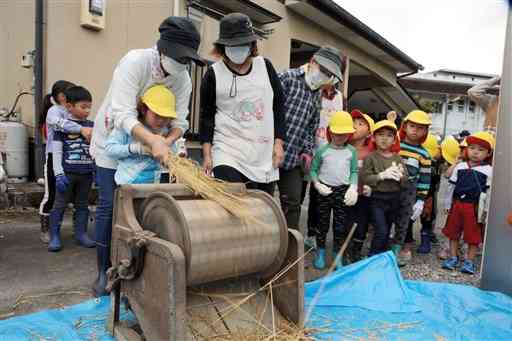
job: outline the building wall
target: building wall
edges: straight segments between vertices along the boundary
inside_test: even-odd
[[[10,109],[14,102],[17,93],[21,90],[30,90],[33,82],[33,73],[31,69],[25,69],[20,66],[22,57],[27,51],[35,49],[34,34],[35,8],[34,1],[30,0],[0,0],[0,107],[6,107]],[[20,99],[19,106],[21,111],[23,122],[33,128],[33,96],[24,96]]]
[[[174,0],[107,0],[106,29],[96,32],[80,27],[80,0],[46,0],[46,58],[45,88],[48,92],[55,80],[66,79],[80,84],[90,89],[94,97],[93,111],[97,110],[108,88],[113,70],[120,58],[129,50],[135,48],[146,48],[155,44],[158,36],[157,27],[165,17],[173,14]],[[279,23],[267,25],[275,31],[259,44],[261,54],[271,59],[278,72],[287,69],[290,63],[291,39],[296,39],[319,46],[327,44],[338,47],[353,60],[363,67],[373,72],[390,84],[396,84],[396,78],[393,70],[336,35],[327,31],[289,9],[277,0],[252,0],[257,4],[274,12],[283,18]],[[34,47],[34,0],[0,0],[0,107],[10,105],[19,86],[30,87],[32,83],[32,70],[23,69],[19,66],[22,54]],[[218,35],[218,21],[202,15],[200,55],[209,59],[213,58],[209,53]],[[24,121],[29,125],[34,126],[33,99],[27,96],[21,103]],[[180,15],[186,15],[185,0],[179,0]]]
[[[425,102],[436,103],[431,111],[433,122],[431,128],[431,132],[441,136],[446,130],[446,135],[454,135],[459,133],[463,130],[467,130],[473,133],[483,129],[485,114],[482,109],[469,100],[468,96],[461,96],[455,101],[449,100],[454,96],[448,96],[442,93],[437,93],[416,91],[408,90],[412,95],[419,99],[420,104]],[[447,116],[446,119],[446,129],[445,126],[445,112]]]

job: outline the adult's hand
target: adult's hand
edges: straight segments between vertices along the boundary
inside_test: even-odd
[[[272,160],[273,166],[273,168],[278,168],[280,167],[284,160],[284,156],[283,141],[279,139],[276,139],[274,143]]]
[[[82,127],[80,130],[80,134],[89,142],[91,141],[92,135],[92,129],[94,128],[88,127]]]
[[[203,158],[203,169],[206,175],[211,176],[212,174],[213,163],[212,159],[210,155],[205,155]]]
[[[309,173],[311,169],[312,160],[312,156],[308,154],[304,153],[300,155],[300,157],[304,171],[305,173]]]

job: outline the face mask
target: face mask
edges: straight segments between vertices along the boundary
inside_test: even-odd
[[[251,46],[249,45],[243,45],[241,46],[226,46],[225,49],[226,56],[234,63],[239,65],[244,63],[246,60],[250,53]]]
[[[322,73],[317,67],[311,66],[310,66],[308,71],[305,76],[306,83],[307,83],[311,90],[316,90],[322,86],[322,85],[326,84],[331,81],[331,78]]]
[[[188,68],[188,64],[184,64],[180,63],[173,59],[164,55],[161,55],[161,63],[163,68],[167,73],[171,75],[175,75],[187,70]]]

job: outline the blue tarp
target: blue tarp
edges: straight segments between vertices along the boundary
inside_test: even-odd
[[[321,340],[356,340],[363,339],[398,340],[512,340],[512,298],[500,293],[482,291],[474,287],[450,284],[402,280],[392,252],[388,252],[348,266],[324,278],[305,284],[307,325],[320,330],[315,336]]]
[[[346,267],[324,278],[305,284],[306,311],[309,318],[306,325],[318,329],[316,336],[319,340],[437,340],[512,340],[512,298],[500,293],[486,292],[473,287],[449,284],[412,281],[404,281],[401,277],[392,253],[385,253]],[[0,321],[0,341],[34,340],[43,341],[58,340],[66,341],[89,340],[108,341],[113,340],[107,333],[105,327],[110,308],[110,299],[106,297],[98,300],[90,300],[68,308],[50,310]],[[123,310],[122,319],[134,319]]]

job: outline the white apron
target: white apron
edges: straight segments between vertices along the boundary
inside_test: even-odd
[[[216,82],[216,103],[217,111],[215,117],[215,125],[212,150],[213,167],[224,165],[233,167],[252,181],[260,183],[268,183],[278,180],[279,176],[278,169],[273,168],[272,161],[274,138],[273,92],[263,56],[261,57],[254,57],[251,72],[243,76],[234,75],[221,60],[213,65]]]

